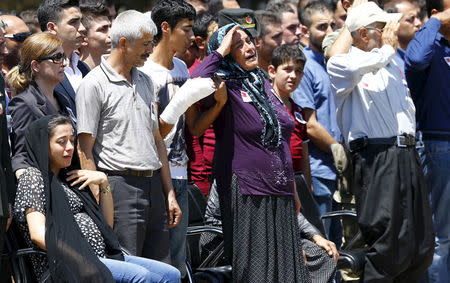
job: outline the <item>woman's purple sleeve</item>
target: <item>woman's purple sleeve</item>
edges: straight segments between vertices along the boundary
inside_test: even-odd
[[[197,67],[194,71],[191,76],[191,78],[202,77],[212,77],[215,72],[219,69],[220,64],[223,59],[222,55],[216,51],[214,51],[204,59]]]

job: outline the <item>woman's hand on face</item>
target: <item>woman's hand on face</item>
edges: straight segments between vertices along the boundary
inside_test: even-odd
[[[217,50],[222,56],[223,57],[224,57],[229,54],[231,50],[232,40],[233,35],[236,30],[240,29],[240,25],[236,25],[228,31],[226,35],[224,37],[221,44]]]
[[[65,179],[69,182],[72,181],[71,186],[73,186],[82,182],[83,182],[79,189],[82,189],[91,184],[98,185],[102,187],[106,187],[108,185],[108,181],[107,177],[105,173],[99,171],[87,170],[72,170],[67,173],[68,177]]]

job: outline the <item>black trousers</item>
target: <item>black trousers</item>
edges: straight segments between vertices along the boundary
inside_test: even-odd
[[[167,217],[165,199],[160,179],[160,173],[156,171],[152,178],[147,177],[127,176],[110,175],[108,178],[112,188],[114,204],[114,230],[118,235],[120,244],[133,255],[140,256],[165,262],[170,264],[169,237],[169,232],[167,228]]]
[[[420,167],[416,149],[412,147],[404,148],[385,145],[369,145],[361,150],[352,153],[353,169],[353,184],[356,200],[356,208],[358,216],[358,224],[365,242],[369,247],[366,257],[366,262],[363,276],[364,282],[418,282],[420,278],[432,261],[434,249],[434,235],[430,209],[423,175]]]

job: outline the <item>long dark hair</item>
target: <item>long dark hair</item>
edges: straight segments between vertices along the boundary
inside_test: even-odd
[[[46,116],[34,121],[29,125],[26,135],[26,143],[28,155],[32,166],[38,169],[41,173],[44,183],[46,224],[45,243],[47,250],[47,255],[52,282],[87,282],[110,283],[114,282],[111,272],[98,258],[93,252],[89,244],[82,234],[80,229],[69,206],[62,182],[63,178],[54,176],[49,167],[49,138],[58,125],[71,124],[70,118],[60,115]],[[106,246],[105,252],[107,257],[116,259],[123,260],[123,255],[121,251],[117,237],[106,222],[90,190],[82,190],[74,189],[73,191],[82,201],[86,212],[100,230]]]

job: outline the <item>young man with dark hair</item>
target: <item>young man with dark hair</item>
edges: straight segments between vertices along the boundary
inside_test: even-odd
[[[402,65],[400,69],[404,70],[404,59],[406,50],[409,43],[414,37],[415,33],[421,28],[422,24],[420,17],[420,8],[418,2],[413,0],[391,0],[384,3],[383,8],[386,12],[391,13],[402,13],[403,15],[399,22],[399,27],[397,36],[399,40],[399,46],[397,50],[397,54],[398,62]]]
[[[82,79],[89,71],[87,65],[80,61],[80,58],[74,51],[80,47],[86,30],[81,21],[82,15],[79,6],[79,0],[44,0],[40,5],[38,9],[38,19],[42,31],[48,31],[57,35],[63,42],[62,46],[65,54],[68,59],[68,63],[64,70],[65,76],[63,81],[56,86],[55,91],[62,95],[71,103],[67,107],[74,121],[76,118],[75,93]]]
[[[179,59],[174,57],[175,53],[183,54],[195,38],[192,29],[196,14],[194,8],[188,3],[182,0],[161,0],[152,9],[151,16],[159,32],[154,37],[156,44],[153,52],[141,70],[153,79],[155,86],[155,94],[158,98],[158,107],[161,113],[174,97],[178,90],[186,81],[190,77],[185,63]],[[226,101],[222,99],[216,106],[206,112],[200,117],[196,107],[191,107],[175,123],[169,123],[160,117],[159,122],[159,129],[167,147],[168,156],[172,180],[176,194],[177,200],[183,213],[180,225],[170,230],[170,247],[172,264],[180,270],[183,277],[186,273],[185,266],[186,248],[185,250],[186,233],[188,222],[187,164],[188,160],[186,152],[185,132],[185,121],[192,135],[199,136],[206,130],[219,113]]]
[[[81,56],[81,60],[88,65],[90,69],[91,69],[100,64],[102,55],[110,53],[111,47],[111,40],[109,36],[109,30],[111,26],[111,23],[109,19],[109,11],[101,2],[97,2],[93,4],[88,3],[80,5],[82,15],[82,23],[86,29],[86,35],[80,48]]]
[[[204,12],[197,15],[193,27],[194,39],[189,47],[185,53],[181,56],[177,56],[185,62],[188,68],[190,73],[194,70],[207,54],[207,45],[210,35],[216,30],[218,26],[217,21],[217,17],[207,12]]]
[[[192,32],[193,22],[196,16],[195,10],[192,6],[184,1],[180,0],[172,0],[170,1],[158,1],[157,4],[153,7],[151,15],[152,19],[157,27],[158,32],[154,39],[155,43],[158,44],[161,40],[163,36],[162,30],[165,28],[170,28],[175,30],[178,28],[182,30],[187,33]],[[192,40],[186,38],[185,42],[186,44]],[[183,45],[178,47],[179,48],[183,48]],[[163,22],[165,23],[163,28]]]
[[[282,22],[283,37],[282,38],[282,44],[298,44],[303,35],[302,33],[301,26],[298,16],[297,10],[292,7],[292,5],[286,3],[280,2],[276,2],[274,3],[270,3],[266,8],[266,10],[274,13],[281,16]]]
[[[343,148],[339,143],[340,139],[340,132],[336,121],[335,110],[335,102],[329,77],[326,71],[323,53],[321,48],[324,37],[334,31],[334,17],[332,9],[325,3],[316,1],[306,4],[301,13],[301,19],[307,28],[309,37],[309,45],[303,51],[308,60],[305,65],[304,76],[299,86],[293,96],[294,101],[304,109],[308,131],[308,135],[311,141],[310,148],[310,152],[312,183],[314,189],[313,193],[321,214],[331,211],[335,205],[332,197],[336,189],[336,170],[333,163],[332,147]],[[332,222],[327,221],[325,227],[328,238],[340,244],[339,226],[337,222],[331,227]]]
[[[335,27],[335,21],[333,11],[334,11],[332,6],[323,2],[314,1],[305,5],[303,9],[300,13],[300,17],[302,24],[306,26],[308,34],[309,40],[309,48],[319,53],[323,54],[322,47],[322,41],[324,40],[325,36],[334,31]]]
[[[282,22],[280,17],[276,14],[272,12],[263,10],[256,10],[255,13],[255,18],[256,18],[260,28],[260,32],[256,39],[256,46],[258,53],[258,66],[266,72],[268,71],[268,67],[272,58],[273,50],[277,47],[281,45],[282,41],[283,32],[282,27]]]
[[[436,235],[436,245],[432,264],[428,271],[428,279],[430,283],[450,282],[450,219],[449,215],[450,197],[450,106],[450,100],[450,0],[428,0],[427,6],[429,21],[417,32],[406,50],[405,63],[406,78],[416,107],[417,129],[422,132],[424,147],[421,151],[421,159],[429,191]]]

